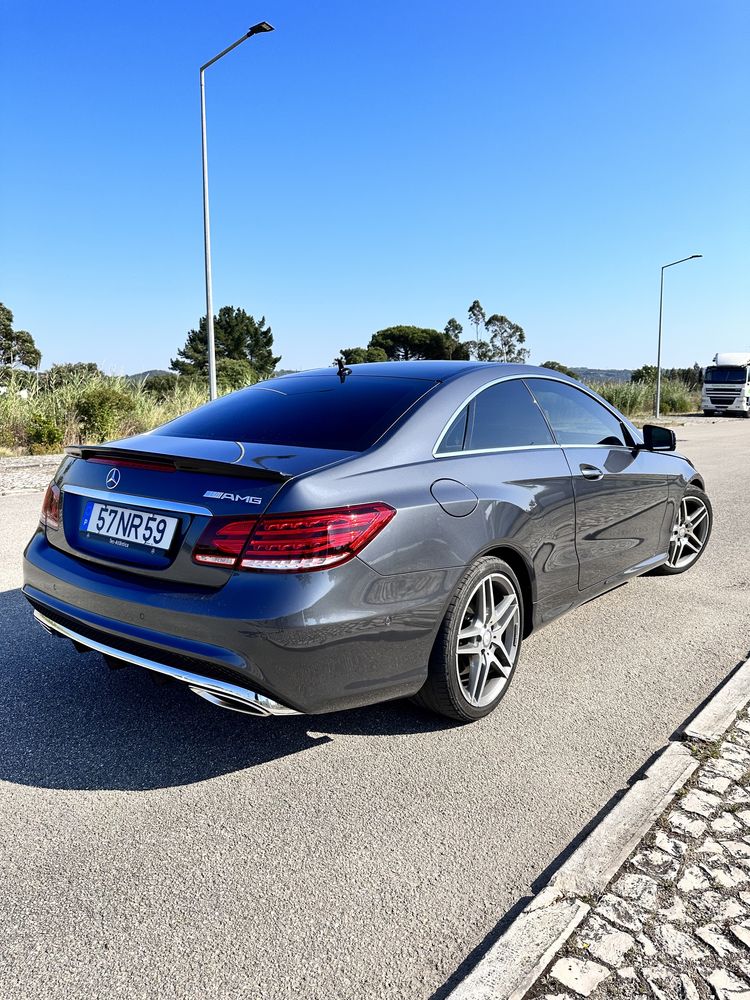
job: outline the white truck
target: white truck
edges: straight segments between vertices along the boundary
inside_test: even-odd
[[[701,402],[704,415],[733,414],[740,414],[746,418],[750,417],[750,352],[719,353],[714,356],[713,364],[705,368]]]

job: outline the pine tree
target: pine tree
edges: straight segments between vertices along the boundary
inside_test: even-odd
[[[215,351],[217,363],[222,360],[244,361],[250,365],[259,378],[267,378],[272,375],[281,357],[273,355],[273,334],[264,317],[257,321],[243,309],[224,305],[214,318]],[[177,358],[172,360],[170,367],[181,375],[197,375],[206,378],[208,371],[207,330],[206,316],[200,319],[198,330],[190,330],[184,347],[179,350]]]

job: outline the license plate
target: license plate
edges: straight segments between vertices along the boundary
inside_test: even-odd
[[[136,510],[124,507],[90,501],[86,505],[80,527],[81,531],[91,535],[101,536],[115,546],[126,548],[137,547],[149,549],[168,549],[172,541],[179,519],[144,510]]]

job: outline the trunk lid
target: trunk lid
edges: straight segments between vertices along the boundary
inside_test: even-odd
[[[46,528],[49,544],[78,557],[88,559],[118,571],[156,578],[164,584],[217,587],[228,580],[233,570],[222,567],[198,564],[192,559],[194,547],[213,517],[245,519],[262,515],[287,480],[349,458],[349,452],[201,439],[177,438],[148,434],[104,445],[86,445],[71,447],[54,480],[61,489],[61,523],[59,529]]]

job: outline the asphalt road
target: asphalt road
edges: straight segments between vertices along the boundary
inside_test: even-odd
[[[725,420],[678,427],[680,446],[705,473],[717,519],[710,550],[694,570],[677,578],[641,578],[567,616],[528,640],[513,687],[494,717],[465,728],[446,727],[402,703],[324,717],[256,720],[216,709],[176,686],[158,687],[134,668],[111,673],[94,654],[77,655],[69,643],[49,637],[35,624],[20,594],[20,553],[39,513],[40,494],[0,496],[0,998],[99,998],[204,998],[438,1000],[451,976],[495,939],[498,922],[607,801],[729,672],[750,648],[747,516],[750,491],[750,422]]]

